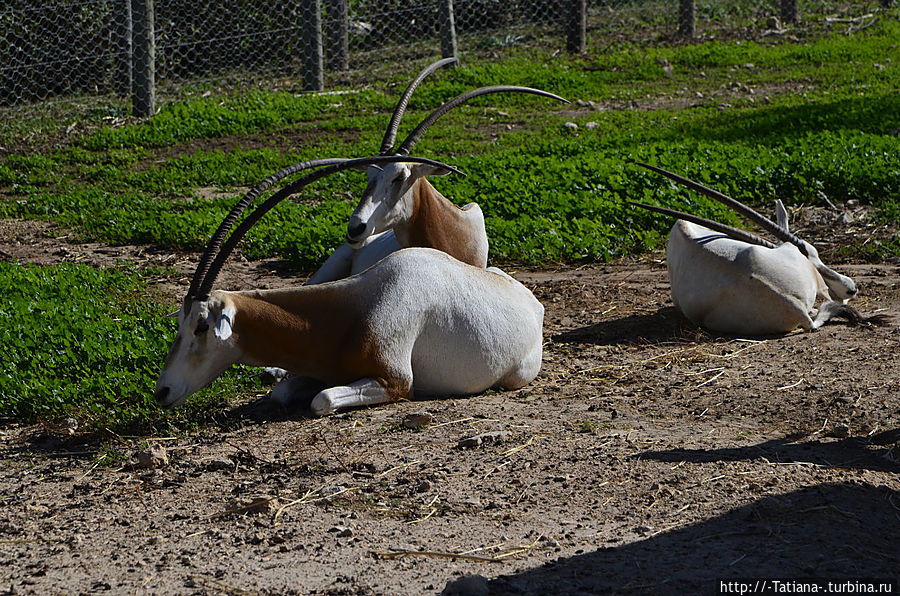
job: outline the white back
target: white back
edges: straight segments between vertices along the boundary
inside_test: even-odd
[[[394,253],[362,276],[373,296],[371,320],[400,360],[410,359],[414,391],[421,394],[464,395],[477,393],[496,386],[515,388],[528,382],[539,373],[542,349],[543,306],[526,287],[504,273],[469,266],[440,251],[424,248],[411,248]]]
[[[812,323],[809,313],[826,288],[822,278],[808,259],[793,244],[783,244],[773,249],[738,241],[694,223],[678,220],[672,227],[667,245],[667,263],[673,300],[678,308],[691,320],[708,329],[729,333],[760,335],[788,332],[800,326],[809,329]]]
[[[321,267],[311,275],[305,285],[313,285],[336,280],[352,275],[358,274],[372,266],[390,254],[403,248],[397,240],[393,230],[388,231],[373,235],[366,239],[359,248],[355,249],[345,242],[337,248]]]

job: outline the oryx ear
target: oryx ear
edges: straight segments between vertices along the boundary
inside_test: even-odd
[[[416,163],[410,167],[411,174],[411,178],[416,179],[428,176],[434,177],[435,176],[444,176],[452,173],[452,170],[428,164],[424,164]]]
[[[217,318],[215,325],[214,331],[217,338],[223,341],[228,339],[232,334],[232,329],[235,313],[235,307],[231,304],[226,304]]]
[[[786,231],[789,231],[789,221],[788,214],[785,207],[780,199],[775,199],[775,210],[776,222],[779,227]]]

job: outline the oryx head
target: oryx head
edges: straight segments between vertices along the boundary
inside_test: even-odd
[[[417,181],[427,176],[444,176],[455,170],[400,162],[379,168],[371,166],[368,170],[368,185],[348,224],[346,239],[349,245],[356,248],[372,235],[395,227],[399,222],[408,220],[411,209],[412,190]],[[542,90],[516,86],[492,86],[479,88],[459,95],[445,103],[435,110],[416,127],[395,151],[394,144],[399,126],[413,92],[426,77],[441,67],[454,63],[456,58],[448,58],[429,65],[410,83],[395,108],[381,145],[380,155],[390,155],[407,156],[425,131],[442,116],[461,104],[481,95],[504,92],[517,92],[535,94],[569,103],[565,99]]]
[[[205,387],[239,359],[242,352],[232,337],[232,326],[235,315],[234,305],[221,293],[215,293],[205,300],[186,300],[178,313],[179,329],[167,357],[156,386],[155,399],[160,406],[168,408],[181,404],[188,396]]]
[[[232,333],[235,320],[240,315],[228,293],[210,291],[226,260],[241,239],[260,218],[282,200],[294,194],[311,182],[346,169],[364,169],[371,165],[384,166],[401,160],[415,165],[423,164],[446,169],[453,169],[448,165],[418,157],[378,156],[358,159],[323,159],[296,164],[271,176],[251,189],[228,214],[210,240],[200,259],[178,315],[179,329],[156,385],[155,397],[159,405],[168,408],[182,403],[188,396],[207,385],[233,364],[239,361],[243,353],[239,339]],[[282,188],[267,199],[243,220],[225,240],[237,220],[255,199],[279,180],[296,173],[313,168],[319,168]]]
[[[831,299],[844,302],[856,296],[858,289],[854,281],[849,277],[841,274],[835,271],[824,264],[819,257],[817,249],[811,244],[805,241],[801,240],[802,246],[798,246],[801,252],[806,255],[810,262],[822,278],[827,288]]]
[[[413,188],[417,181],[425,177],[443,176],[455,171],[423,164],[407,163],[399,162],[382,167],[370,166],[367,170],[368,183],[361,199],[351,217],[348,224],[346,239],[350,246],[357,248],[367,239],[373,235],[393,228],[403,221],[409,221],[412,214],[412,198]]]
[[[749,207],[721,193],[696,182],[660,168],[639,162],[634,163],[669,178],[720,202],[748,218],[783,242],[795,246],[809,261],[824,283],[832,300],[845,301],[857,295],[857,286],[852,279],[833,270],[822,262],[816,249],[813,245],[790,232],[787,212],[780,200],[776,200],[776,221],[770,220]],[[771,248],[776,247],[773,243],[745,231],[710,220],[674,210],[638,203],[630,204],[695,223],[727,235],[738,240]]]

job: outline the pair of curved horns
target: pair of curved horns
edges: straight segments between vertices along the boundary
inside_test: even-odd
[[[513,86],[487,86],[461,94],[446,102],[436,109],[415,128],[407,137],[395,153],[399,155],[408,155],[416,143],[427,130],[431,126],[441,117],[456,107],[476,97],[493,93],[512,92],[518,92],[538,95],[569,103],[566,99],[551,93],[541,90],[527,87]],[[409,85],[400,99],[393,113],[381,145],[380,154],[387,155],[393,152],[393,147],[398,129],[411,97],[418,86],[426,77],[440,68],[457,62],[457,58],[447,58],[433,63],[421,71],[418,75]]]
[[[722,193],[691,180],[658,167],[636,161],[635,164],[657,173],[713,199],[727,206],[738,213],[746,217],[784,242],[789,242],[795,245],[805,254],[806,250],[806,243],[798,237],[753,209]],[[775,247],[772,243],[742,230],[713,221],[686,213],[638,203],[629,203],[639,207],[696,223],[744,241],[769,247]]]
[[[277,172],[251,188],[229,213],[212,236],[199,262],[185,299],[206,299],[223,264],[238,242],[258,219],[278,203],[311,182],[342,170],[402,161],[434,165],[461,174],[456,168],[439,162],[422,158],[408,157],[409,153],[422,134],[442,116],[463,103],[481,95],[503,92],[519,92],[540,95],[568,103],[566,99],[548,92],[533,88],[513,86],[492,86],[479,88],[459,95],[436,109],[412,131],[395,153],[391,155],[399,126],[412,94],[425,78],[440,68],[457,62],[457,58],[446,58],[433,63],[421,71],[409,85],[396,106],[382,142],[379,156],[355,159],[333,158],[314,160],[293,165]],[[256,198],[279,181],[289,176],[313,168],[322,168],[284,187],[253,211],[225,241],[225,237],[232,228],[237,220]]]
[[[369,166],[403,161],[428,164],[446,169],[452,172],[462,174],[454,167],[437,161],[424,158],[400,156],[375,156],[355,159],[331,158],[308,161],[293,165],[274,174],[252,188],[238,203],[225,218],[210,240],[199,262],[184,302],[207,299],[214,283],[226,260],[242,238],[262,216],[283,200],[298,192],[305,186],[317,180],[347,169],[363,169]],[[233,233],[223,242],[225,235],[230,231],[237,219],[258,196],[278,181],[290,175],[314,168],[320,168],[285,186],[262,203],[235,228]]]
[[[212,260],[219,248],[226,235],[234,225],[237,219],[258,196],[279,181],[291,175],[309,168],[335,164],[343,162],[345,158],[330,158],[304,162],[290,166],[279,171],[252,187],[231,210],[218,227],[209,241],[201,257],[186,296],[191,297],[196,296],[198,287],[207,273]]]
[[[437,61],[431,64],[420,72],[414,80],[407,87],[397,104],[391,118],[379,151],[379,155],[386,155],[391,153],[402,118],[405,112],[411,97],[417,88],[425,78],[440,68],[457,63],[457,58],[451,57]]]
[[[638,202],[627,201],[628,204],[637,207],[650,211],[692,222],[710,229],[724,234],[738,240],[771,248],[775,248],[774,244],[762,238],[740,229],[711,220],[683,212]]]

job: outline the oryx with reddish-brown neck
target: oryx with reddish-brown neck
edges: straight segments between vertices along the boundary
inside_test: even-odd
[[[426,178],[447,175],[451,171],[428,164],[401,161],[381,166],[370,166],[367,172],[368,184],[348,224],[346,241],[310,279],[308,283],[318,283],[343,277],[363,270],[387,254],[402,247],[429,247],[443,251],[464,262],[482,268],[487,265],[488,245],[483,212],[477,204],[470,203],[460,208],[437,191]],[[569,103],[565,99],[542,90],[516,86],[492,86],[479,88],[462,94],[444,103],[421,122],[395,150],[394,145],[397,133],[411,96],[422,81],[438,69],[456,62],[456,58],[448,58],[429,65],[410,83],[396,106],[381,144],[380,155],[408,155],[420,138],[438,119],[458,106],[476,97],[493,93],[514,92],[534,94]]]
[[[815,330],[835,316],[845,317],[855,324],[884,322],[881,317],[864,318],[845,302],[857,295],[857,286],[852,279],[829,268],[821,260],[815,247],[790,232],[787,212],[780,200],[776,201],[776,221],[770,220],[749,207],[719,192],[660,168],[637,162],[642,166],[719,201],[749,219],[781,240],[779,245],[739,229],[679,211],[638,203],[632,205],[678,218],[672,228],[667,242],[666,259],[673,301],[687,318],[709,330],[740,335],[764,335],[786,333],[799,327],[808,331]]]
[[[179,313],[179,329],[156,385],[155,399],[162,407],[174,407],[215,379],[234,363],[280,367],[297,374],[274,389],[273,397],[285,402],[309,398],[313,413],[321,415],[346,407],[375,404],[422,395],[470,395],[492,388],[514,389],[530,382],[541,367],[543,307],[526,287],[499,270],[472,267],[434,249],[418,248],[397,251],[359,275],[327,283],[274,290],[230,292],[211,290],[219,271],[241,237],[275,204],[313,181],[337,171],[399,161],[447,166],[419,158],[381,156],[354,160],[320,160],[294,166],[294,172],[319,168],[274,194],[247,216],[223,244],[225,236],[251,201],[242,200],[224,220],[206,247]],[[252,198],[260,193],[264,183],[247,194]]]

